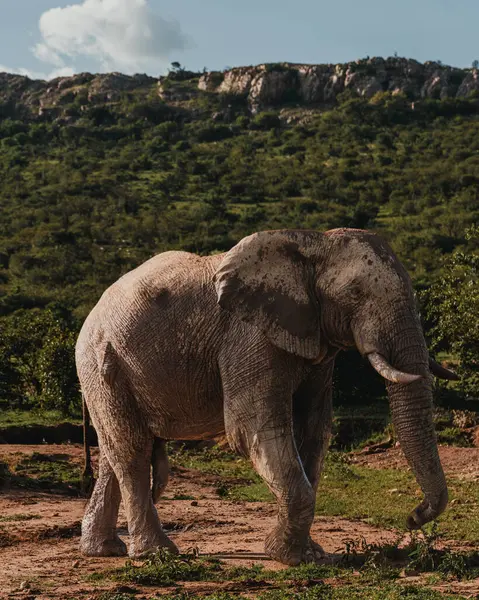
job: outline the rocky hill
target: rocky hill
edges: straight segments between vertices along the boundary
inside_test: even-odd
[[[186,250],[204,255],[228,250],[244,236],[266,229],[301,228],[321,231],[341,227],[368,228],[386,237],[410,273],[422,304],[426,328],[439,342],[437,350],[451,352],[469,367],[464,385],[467,395],[479,396],[477,357],[479,351],[478,304],[479,229],[470,226],[479,223],[479,71],[395,58],[362,60],[342,65],[269,64],[210,73],[193,73],[176,66],[166,77],[78,74],[45,82],[5,73],[0,75],[0,406],[67,410],[79,404],[73,349],[80,324],[107,286],[156,253],[167,250]],[[370,379],[370,367],[346,361],[335,401],[345,399],[356,406],[382,396],[385,389]]]
[[[434,62],[420,63],[414,60],[393,57],[388,59],[374,58],[336,65],[302,65],[285,63],[233,69],[224,73],[206,73],[200,79],[198,88],[209,91],[247,96],[250,107],[254,111],[292,98],[303,104],[330,104],[335,102],[338,95],[346,90],[350,90],[359,96],[369,98],[380,92],[405,93],[412,101],[425,98],[442,99],[449,97],[467,97],[474,92],[479,92],[479,75],[477,69],[461,70]]]
[[[339,95],[346,91],[368,99],[382,92],[405,95],[413,102],[425,99],[466,98],[479,94],[479,72],[477,68],[459,69],[436,62],[420,63],[411,59],[392,57],[386,58],[369,58],[343,64],[330,64],[316,65],[281,63],[235,68],[222,72],[195,73],[183,70],[172,72],[167,76],[156,78],[145,75],[128,76],[118,73],[95,75],[87,73],[45,81],[34,81],[19,75],[0,73],[0,112],[49,119],[66,118],[73,121],[87,107],[100,104],[117,103],[127,94],[147,96],[150,100],[158,97],[168,103],[187,101],[202,94],[220,94],[244,99],[250,111],[255,113],[270,107],[289,104],[311,107],[336,104]],[[172,85],[189,81],[189,85]]]

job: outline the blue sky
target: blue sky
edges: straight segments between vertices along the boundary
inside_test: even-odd
[[[68,0],[0,0],[0,70],[21,72],[34,77],[50,77],[83,71],[102,72],[116,70],[127,73],[144,72],[154,75],[164,73],[172,60],[180,61],[186,68],[197,70],[206,67],[210,70],[234,66],[283,61],[314,63],[344,62],[367,56],[388,56],[395,53],[422,61],[435,60],[461,67],[469,67],[474,59],[479,59],[479,37],[476,32],[479,21],[479,0],[471,0],[251,0]]]

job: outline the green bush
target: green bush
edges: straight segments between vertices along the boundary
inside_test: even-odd
[[[478,399],[479,395],[479,238],[479,230],[476,226],[467,231],[466,238],[474,248],[467,252],[458,249],[445,261],[444,274],[439,280],[429,291],[424,293],[428,308],[428,315],[434,323],[432,330],[433,342],[438,350],[445,350],[453,354],[459,361],[458,370],[461,376],[461,387],[465,393]]]
[[[479,398],[479,382],[474,358],[477,354],[475,281],[478,244],[474,236],[465,236],[466,229],[479,222],[479,106],[477,99],[421,100],[413,104],[406,94],[378,93],[370,100],[346,91],[338,96],[336,106],[297,107],[297,83],[293,75],[279,106],[252,115],[244,97],[195,91],[199,74],[190,74],[179,65],[163,81],[180,100],[161,102],[155,81],[123,94],[118,101],[88,100],[88,85],[81,85],[73,102],[57,108],[68,121],[62,124],[51,115],[38,118],[19,102],[0,104],[0,400],[14,407],[76,405],[77,399],[70,360],[73,338],[79,327],[67,318],[59,320],[60,331],[39,315],[54,301],[81,322],[106,288],[124,273],[160,251],[183,249],[205,254],[226,250],[245,236],[262,229],[301,228],[323,230],[339,227],[368,227],[386,237],[409,272],[418,291],[437,285],[426,325],[435,327],[436,350],[445,351],[461,363],[465,394]],[[382,392],[369,367],[358,364],[342,369],[353,357],[347,354],[339,359],[335,400],[358,404],[380,399]],[[454,404],[458,398],[451,385],[441,396]],[[269,70],[284,71],[283,65],[271,65]],[[364,60],[357,70],[371,69]],[[453,256],[452,267],[442,259]],[[288,101],[287,114],[279,112]],[[61,363],[63,375],[55,375]]]
[[[81,404],[75,368],[74,351],[77,331],[69,327],[67,322],[57,317],[52,311],[34,309],[17,311],[6,317],[0,317],[0,403],[11,408],[38,408],[46,410],[58,409],[65,415],[77,413]]]
[[[266,131],[280,127],[281,123],[279,118],[276,112],[260,112],[252,119],[251,124],[251,128],[259,130]]]

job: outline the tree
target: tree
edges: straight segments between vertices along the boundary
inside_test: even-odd
[[[474,226],[467,230],[466,238],[475,249],[467,252],[456,250],[449,259],[445,261],[443,277],[426,294],[428,308],[426,313],[435,323],[432,329],[433,342],[436,348],[446,350],[457,356],[460,362],[459,371],[462,377],[462,387],[466,393],[477,398],[479,394],[479,241],[479,228]]]
[[[80,408],[80,397],[76,374],[74,353],[77,331],[71,330],[65,320],[59,318],[51,310],[19,310],[8,317],[3,317],[0,322],[0,400],[15,408],[27,408],[56,409],[65,414],[70,414]]]
[[[66,329],[57,321],[52,326],[43,344],[43,348],[37,353],[37,376],[41,387],[40,408],[60,410],[65,415],[70,414],[79,408],[79,387],[76,374],[75,355],[76,334]]]

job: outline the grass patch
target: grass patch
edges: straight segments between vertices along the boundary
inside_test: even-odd
[[[399,548],[393,544],[384,546],[369,545],[360,541],[348,545],[344,560],[336,566],[308,564],[277,571],[268,570],[259,564],[246,567],[230,567],[219,561],[199,557],[194,553],[177,556],[162,551],[139,564],[127,563],[126,567],[105,573],[104,577],[124,583],[132,583],[147,586],[180,586],[184,582],[217,582],[221,586],[228,585],[228,591],[222,590],[209,595],[190,594],[179,590],[173,595],[161,596],[165,598],[225,600],[250,597],[253,590],[256,598],[264,600],[302,599],[351,600],[370,598],[374,600],[398,600],[404,598],[423,600],[437,600],[447,598],[462,598],[458,596],[445,596],[423,586],[407,586],[398,579],[400,565],[420,571],[434,569],[440,581],[445,575],[460,578],[468,571],[461,568],[459,573],[446,568],[453,559],[444,552],[440,553],[432,548],[438,537],[433,529],[429,534],[415,540],[406,548]],[[122,600],[132,596],[119,590],[106,593],[100,597],[104,600]],[[464,565],[468,566],[464,556],[456,555],[453,560],[462,560]],[[431,558],[436,551],[435,559],[440,562],[431,562]]]
[[[391,469],[374,469],[350,465],[346,454],[330,451],[327,456],[317,498],[316,513],[323,516],[339,516],[345,518],[361,520],[374,525],[405,531],[405,518],[423,497],[411,472]],[[220,476],[217,493],[226,499],[248,501],[273,501],[273,497],[265,484],[253,469],[250,461],[214,447],[196,452],[183,450],[171,453],[173,464]],[[450,499],[457,502],[450,504],[440,519],[441,533],[448,538],[479,543],[479,488],[475,482],[449,479]]]
[[[18,513],[20,514],[16,514],[5,516],[0,516],[0,522],[12,522],[27,521],[42,518],[38,515],[32,514],[26,514]]]
[[[231,488],[229,496],[231,499],[252,502],[258,501],[267,502],[274,502],[274,496],[269,490],[264,482],[260,481],[255,481],[250,484]]]
[[[81,424],[81,418],[73,417],[65,417],[65,415],[59,411],[55,410],[50,411],[30,410],[20,411],[22,410],[6,410],[4,411],[0,411],[0,427],[5,429],[11,427],[40,425],[49,426],[55,426],[66,422],[74,424]]]
[[[343,451],[350,451],[388,440],[392,442],[397,440],[391,420],[389,408],[386,399],[384,405],[370,406],[356,406],[352,407],[344,406],[337,408],[334,414],[332,448]],[[439,444],[461,447],[474,447],[470,429],[478,422],[477,413],[469,410],[461,410],[436,408],[434,412],[434,422],[438,438]]]
[[[438,524],[436,522],[428,525],[419,532],[412,532],[410,539],[406,545],[402,544],[401,536],[393,543],[383,545],[369,544],[363,539],[346,541],[346,561],[361,568],[361,574],[368,576],[394,579],[399,576],[399,567],[404,568],[406,574],[434,573],[437,579],[452,579],[459,580],[476,578],[479,574],[479,553],[475,552],[464,553],[456,552],[446,549],[437,549],[437,543],[441,537],[438,532]]]
[[[259,600],[362,600],[366,599],[371,600],[460,600],[466,597],[455,595],[446,595],[424,588],[413,586],[390,585],[365,588],[363,585],[340,588],[325,583],[302,589],[283,589],[264,592],[254,596]],[[251,594],[232,594],[225,592],[220,592],[210,595],[198,595],[185,593],[165,596],[161,596],[165,600],[238,600],[238,598],[252,598]]]
[[[136,593],[131,593],[108,591],[99,595],[96,600],[130,600],[136,597]]]
[[[463,431],[458,427],[447,427],[440,431],[437,431],[437,435],[438,443],[443,445],[447,445],[459,447],[472,447],[473,445],[469,436]]]
[[[280,570],[267,570],[260,564],[254,565],[250,567],[233,567],[226,570],[227,575],[229,580],[236,581],[260,581],[289,582],[295,584],[304,584],[313,582],[324,579],[339,578],[349,579],[353,574],[353,570],[345,563],[337,566],[333,565],[322,565],[310,563],[312,564],[303,564],[296,567],[290,567]]]
[[[405,518],[421,499],[422,495],[411,472],[388,469],[369,469],[365,467],[354,467],[340,462],[347,460],[343,455],[330,453],[321,482],[317,498],[316,513],[326,516],[339,516],[352,519],[359,519],[378,526],[405,530]],[[440,518],[440,524],[442,535],[447,538],[479,542],[479,523],[477,507],[479,503],[479,489],[473,481],[448,480],[451,500],[457,499],[457,503],[451,504]]]
[[[169,450],[169,456],[172,466],[180,466],[186,468],[195,469],[210,474],[228,478],[235,478],[262,481],[253,469],[250,461],[233,453],[222,450],[216,445],[211,448],[205,448],[195,451],[191,450],[187,450],[183,447]]]
[[[366,598],[369,600],[401,600],[405,599],[416,600],[458,600],[463,597],[455,595],[454,596],[444,595],[429,589],[416,586],[404,586],[396,584],[377,585],[373,586],[357,585],[345,588],[324,584],[320,584],[304,590],[275,590],[258,595],[258,600],[363,600]]]
[[[199,559],[195,553],[185,554],[176,556],[166,551],[159,550],[140,565],[136,565],[132,561],[128,561],[124,567],[111,572],[111,578],[117,581],[133,583],[150,586],[165,586],[174,585],[179,581],[216,581],[218,576],[222,571],[221,563],[217,560]]]
[[[328,516],[341,516],[346,518],[359,519],[375,525],[404,528],[405,517],[419,499],[416,483],[410,473],[393,470],[375,470],[362,467],[353,467],[347,463],[347,458],[341,454],[330,453],[323,473],[317,498],[316,509],[317,514]]]
[[[1,474],[1,482],[17,488],[59,490],[75,494],[80,491],[81,475],[81,469],[79,465],[71,461],[71,457],[67,454],[54,454],[50,455],[35,452],[28,456],[22,456],[19,461],[9,466],[2,463],[4,467]]]
[[[0,526],[0,548],[3,548],[11,545],[14,541],[14,539],[9,532],[4,529],[4,527]]]

